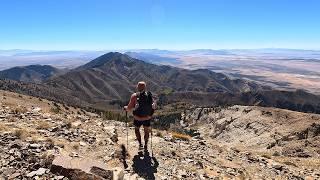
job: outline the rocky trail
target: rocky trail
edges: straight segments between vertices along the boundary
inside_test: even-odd
[[[282,110],[254,107],[236,106],[219,110],[201,108],[188,110],[183,114],[181,122],[177,122],[177,127],[185,132],[195,131],[194,135],[172,130],[165,131],[153,129],[152,146],[150,141],[147,151],[139,151],[137,143],[135,139],[133,127],[126,127],[126,123],[109,120],[104,120],[100,116],[79,109],[32,97],[1,91],[0,116],[0,179],[136,179],[320,179],[319,138],[319,116]],[[295,117],[287,128],[288,124],[284,119],[286,115]],[[299,128],[293,121],[297,119],[306,120]],[[129,134],[127,147],[127,129]],[[276,119],[275,125],[275,116],[282,116]]]

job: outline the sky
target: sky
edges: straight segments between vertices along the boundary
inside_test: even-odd
[[[0,0],[0,49],[26,49],[49,50],[98,50],[131,49],[163,49],[176,50],[199,49],[231,49],[272,48],[320,49],[320,0],[314,0]]]

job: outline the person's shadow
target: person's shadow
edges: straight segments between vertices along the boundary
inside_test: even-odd
[[[144,151],[144,153],[142,152],[138,152],[138,154],[134,156],[133,161],[133,166],[132,164],[133,170],[133,171],[139,175],[139,176],[144,178],[148,180],[154,180],[155,178],[154,173],[158,172],[157,171],[157,167],[160,165],[155,157],[150,157],[150,155],[148,151]]]

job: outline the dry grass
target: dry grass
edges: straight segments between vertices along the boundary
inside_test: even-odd
[[[25,129],[18,129],[14,130],[14,134],[13,132],[14,136],[15,136],[20,139],[24,139],[28,137],[29,137],[30,133]]]
[[[191,138],[192,137],[188,135],[175,132],[172,132],[172,136],[174,139],[178,139],[186,141],[189,141]]]
[[[39,121],[37,127],[37,129],[47,129],[51,127],[51,126],[48,122],[44,121]]]
[[[296,167],[313,168],[319,168],[320,166],[320,159],[316,158],[305,158],[287,157],[278,157],[274,158],[275,161],[280,163]]]
[[[268,154],[262,154],[264,155],[260,156],[268,159],[272,159],[272,156]]]
[[[46,138],[40,135],[33,132],[29,132],[29,134],[33,134],[29,136],[31,137],[27,138],[33,142],[42,142],[46,141]]]
[[[36,106],[41,108],[43,112],[50,112],[50,110],[51,106],[49,105],[48,104],[48,100],[44,99],[39,100],[39,98],[33,98],[30,96],[28,96],[22,95],[23,98],[20,98],[19,95],[20,94],[8,92],[0,90],[0,93],[6,94],[6,99],[3,100],[2,104],[6,106],[12,107],[13,110],[18,105],[22,106],[29,107],[36,105]]]
[[[6,101],[2,103],[4,106],[13,107],[17,105],[9,101]]]
[[[273,151],[251,151],[251,153],[255,154],[267,159],[273,159],[273,156],[274,152],[278,152],[277,151],[271,152]]]
[[[298,167],[295,163],[288,161],[284,161],[283,163],[290,166]]]
[[[0,124],[0,132],[4,132],[8,130],[8,127],[6,125],[2,124]]]
[[[67,143],[66,144],[65,140],[55,140],[54,143],[54,145],[60,147],[60,148],[64,148],[65,147]]]

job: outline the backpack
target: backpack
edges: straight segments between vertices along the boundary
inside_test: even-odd
[[[137,101],[137,106],[135,110],[133,111],[133,115],[134,115],[142,117],[148,116],[152,116],[154,112],[154,109],[152,108],[153,100],[151,92],[143,92],[145,91],[136,93]]]

